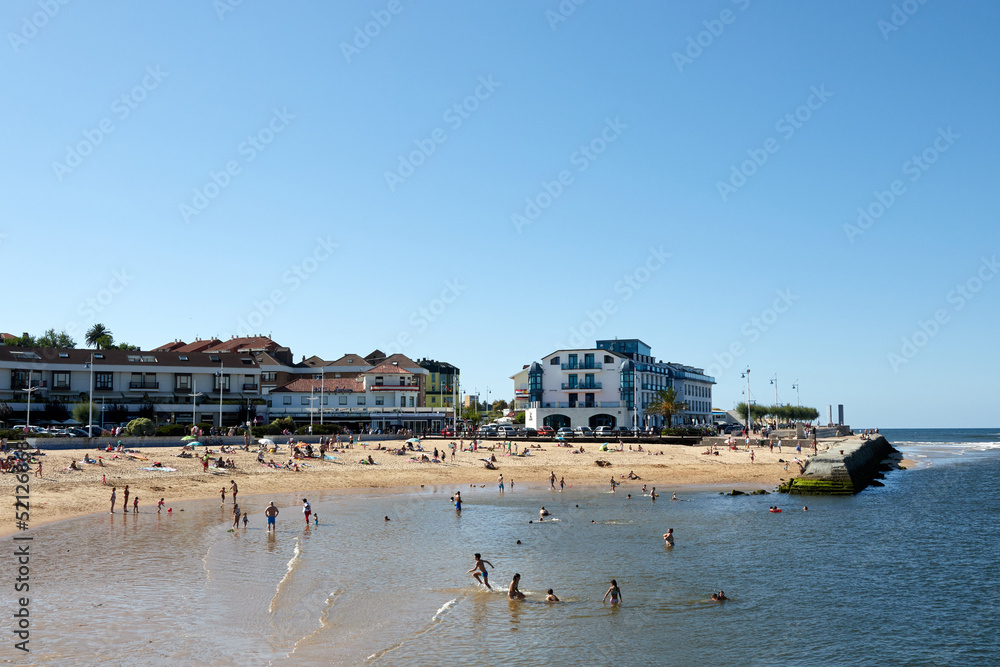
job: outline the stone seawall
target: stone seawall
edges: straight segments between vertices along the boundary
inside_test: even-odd
[[[859,492],[871,484],[879,476],[882,463],[893,454],[897,452],[884,437],[880,436],[867,441],[853,440],[834,445],[828,450],[810,458],[807,462],[803,473],[779,487],[779,491],[798,494],[850,495]]]

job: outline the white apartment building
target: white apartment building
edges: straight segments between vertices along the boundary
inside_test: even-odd
[[[705,375],[702,369],[674,363],[659,362],[652,356],[650,347],[638,339],[599,340],[593,349],[556,350],[512,376],[515,383],[515,403],[520,398],[524,401],[526,427],[549,426],[553,428],[587,426],[594,428],[600,426],[640,428],[659,428],[665,426],[661,417],[645,413],[657,392],[672,387],[688,408],[684,413],[674,416],[672,425],[711,424],[711,389],[715,379]]]

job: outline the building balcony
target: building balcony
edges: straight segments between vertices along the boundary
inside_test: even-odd
[[[419,386],[399,385],[376,385],[368,388],[372,391],[419,391]]]
[[[617,408],[622,407],[622,403],[615,401],[576,401],[574,402],[554,402],[532,403],[530,407],[554,408],[558,409],[585,408]]]
[[[128,387],[132,390],[153,389],[159,389],[159,383],[154,381],[140,381],[138,382],[130,382]]]
[[[561,366],[562,370],[602,370],[602,363],[598,362],[577,362],[575,363],[572,362],[568,363],[562,363]]]
[[[244,383],[242,386],[244,391],[258,391],[259,388],[257,384],[253,383]]]
[[[603,387],[601,382],[593,382],[591,383],[561,383],[561,390],[599,390]]]

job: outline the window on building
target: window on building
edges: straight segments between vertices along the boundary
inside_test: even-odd
[[[53,372],[53,388],[58,389],[68,389],[70,386],[70,372]]]
[[[305,396],[301,396],[300,401],[301,405],[309,405],[310,403],[309,397]]]
[[[358,396],[357,401],[357,405],[362,406],[362,405],[366,405],[366,397],[364,396]]]
[[[175,374],[175,389],[180,390],[187,391],[191,389],[191,379],[192,379],[190,374]]]
[[[292,403],[292,397],[290,396],[284,396],[283,399],[283,405],[291,405]]]
[[[410,396],[409,399],[409,407],[414,407],[415,405],[415,398],[412,396]]]
[[[376,396],[375,399],[375,405],[378,406],[384,405],[384,396]]]
[[[275,372],[261,372],[261,381],[275,381],[277,373]]]
[[[322,404],[325,405],[329,405],[329,397],[328,395],[324,395],[322,398]]]
[[[384,381],[384,377],[382,376],[376,376],[375,379],[375,386],[383,386]]]
[[[347,405],[348,403],[348,397],[345,395],[340,395],[338,398],[338,404],[341,405]]]
[[[95,372],[95,389],[100,390],[113,390],[113,372]]]
[[[553,357],[550,361],[550,365],[559,365],[560,363],[560,357],[556,356],[557,357]]]

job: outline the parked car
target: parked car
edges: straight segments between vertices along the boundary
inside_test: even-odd
[[[562,427],[556,432],[556,436],[559,437],[570,438],[575,436],[573,429],[566,427]]]
[[[600,426],[594,431],[595,436],[602,437],[606,437],[611,436],[615,433],[615,429],[609,426]]]
[[[446,437],[455,437],[455,429],[451,427],[447,427],[441,430],[440,435]]]
[[[726,426],[724,431],[727,435],[735,432],[738,433],[742,431],[744,427],[743,425],[735,424],[730,425]]]
[[[497,435],[498,437],[507,438],[511,438],[516,436],[516,430],[513,426],[507,425],[500,425],[496,427]]]
[[[555,431],[552,427],[548,426],[542,426],[537,428],[537,432],[539,436],[555,436]]]
[[[498,433],[495,426],[488,425],[480,427],[477,435],[484,437],[496,437]]]
[[[539,435],[539,431],[537,429],[529,427],[522,429],[520,433],[521,437],[536,437]]]
[[[588,426],[579,426],[574,429],[575,435],[583,437],[594,437],[594,431]]]

